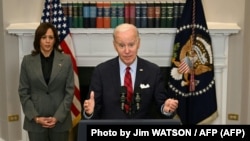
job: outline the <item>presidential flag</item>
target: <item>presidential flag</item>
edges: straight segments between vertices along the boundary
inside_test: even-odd
[[[75,86],[73,102],[71,107],[71,111],[73,127],[75,127],[80,120],[81,118],[81,111],[80,94],[78,72],[76,60],[75,50],[73,44],[73,42],[69,27],[68,22],[65,16],[64,15],[60,0],[45,0],[44,8],[42,13],[41,22],[49,22],[51,23],[57,28],[60,40],[60,46],[62,49],[64,53],[70,54],[73,66],[74,72],[74,81]]]
[[[202,0],[186,0],[182,15],[180,19],[177,24],[177,30],[173,48],[173,54],[171,59],[170,74],[167,87],[169,93],[179,100],[179,105],[177,111],[177,115],[180,119],[183,124],[208,124],[215,120],[218,116],[217,108],[216,91],[214,71],[214,64],[211,38],[208,30],[203,8]]]

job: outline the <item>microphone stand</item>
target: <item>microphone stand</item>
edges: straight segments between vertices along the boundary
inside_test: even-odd
[[[135,94],[135,98],[136,106],[136,110],[137,112],[140,108],[140,104],[141,98],[140,97],[140,93],[137,91]]]
[[[140,87],[136,87],[138,88],[135,88],[133,96],[132,101],[130,104],[130,111],[129,115],[132,116],[132,114],[135,114],[138,110],[139,112],[140,107],[141,97],[140,93],[141,91]]]
[[[121,92],[120,96],[121,108],[122,111],[125,111],[125,108],[124,108],[126,101],[127,90],[125,86],[121,86]]]

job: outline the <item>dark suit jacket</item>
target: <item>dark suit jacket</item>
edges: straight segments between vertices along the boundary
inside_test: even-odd
[[[40,54],[34,56],[30,55],[24,56],[21,66],[19,89],[18,90],[23,111],[25,116],[24,123],[24,129],[30,131],[40,132],[44,130],[40,124],[34,123],[36,122],[32,119],[37,116],[50,116],[55,117],[58,121],[56,125],[52,130],[57,131],[64,131],[69,130],[72,126],[72,119],[70,109],[72,102],[74,94],[74,84],[73,69],[71,60],[69,56],[65,54],[55,51],[52,70],[50,80],[47,86],[44,79],[41,64]]]
[[[141,84],[150,86],[147,88],[140,88],[140,95],[141,101],[139,110],[131,110],[135,112],[133,112],[130,117],[121,110],[120,94],[121,92],[120,73],[118,57],[112,59],[98,65],[94,70],[91,81],[90,88],[90,92],[92,89],[95,93],[95,109],[93,114],[92,119],[122,119],[133,118],[142,119],[151,118],[155,118],[151,112],[152,106],[155,106],[157,110],[157,113],[159,113],[161,108],[160,108],[164,102],[168,97],[165,90],[163,76],[160,69],[157,65],[138,57],[138,62],[137,66],[135,84],[134,89],[139,88]],[[136,107],[134,104],[132,109],[135,109]]]

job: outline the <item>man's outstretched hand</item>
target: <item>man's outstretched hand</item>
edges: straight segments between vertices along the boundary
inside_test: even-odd
[[[89,115],[93,114],[94,110],[95,102],[94,95],[94,91],[91,91],[90,96],[90,98],[84,101],[83,107],[86,114]]]

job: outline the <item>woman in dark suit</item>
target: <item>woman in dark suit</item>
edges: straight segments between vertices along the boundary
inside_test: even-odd
[[[95,68],[92,77],[90,87],[90,95],[89,99],[85,100],[83,105],[84,109],[83,115],[87,119],[139,119],[154,118],[150,113],[152,105],[156,105],[157,111],[168,118],[173,116],[178,105],[178,101],[170,97],[166,92],[163,77],[160,68],[155,64],[141,58],[137,55],[140,45],[140,39],[138,30],[134,25],[125,23],[116,27],[113,34],[113,45],[118,54],[118,56],[100,64]],[[129,88],[126,86],[124,90],[125,83],[124,81],[126,67],[130,67],[130,71],[132,79],[132,101],[127,100]],[[129,110],[125,110],[128,104]]]
[[[24,56],[21,66],[19,88],[18,90],[23,111],[25,116],[23,128],[28,131],[29,141],[68,141],[69,137],[69,130],[72,126],[72,119],[70,111],[71,106],[74,94],[74,86],[73,69],[71,60],[70,56],[63,53],[59,46],[59,37],[56,29],[53,24],[47,23],[41,23],[38,27],[35,32],[35,36],[33,44],[34,48],[31,54]]]

